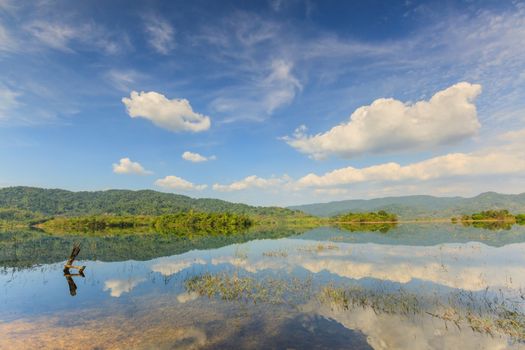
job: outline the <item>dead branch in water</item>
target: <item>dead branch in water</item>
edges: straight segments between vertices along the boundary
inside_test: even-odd
[[[79,274],[83,275],[83,272],[86,267],[87,266],[77,266],[73,265],[74,261],[80,252],[80,243],[74,243],[74,245],[71,253],[69,257],[69,258],[64,266],[64,274],[69,274],[69,268],[73,268],[78,270]]]
[[[74,245],[68,260],[64,266],[63,273],[64,271],[64,276],[67,280],[70,293],[71,297],[76,295],[77,287],[73,279],[74,276],[79,276],[83,278],[85,276],[83,272],[86,266],[77,266],[73,265],[76,258],[80,252],[80,243],[74,243]],[[78,273],[74,274],[70,273],[71,268],[78,270]]]

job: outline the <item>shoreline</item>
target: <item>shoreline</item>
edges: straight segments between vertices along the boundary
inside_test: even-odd
[[[420,219],[422,220],[414,219],[403,220],[391,221],[337,221],[331,223],[338,224],[401,224],[424,223],[449,223],[456,224],[464,222],[472,223],[475,222],[490,222],[513,223],[517,223],[516,220],[501,220],[493,219],[471,220],[463,220],[459,219],[455,221],[452,221],[452,218],[438,218],[434,219]]]

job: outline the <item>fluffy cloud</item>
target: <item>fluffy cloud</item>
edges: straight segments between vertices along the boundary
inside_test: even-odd
[[[344,157],[351,157],[366,153],[379,153],[383,152],[427,149],[435,146],[442,145],[461,140],[476,134],[480,126],[474,101],[481,92],[481,85],[462,82],[436,93],[430,100],[413,103],[406,103],[390,98],[383,98],[375,100],[371,105],[360,107],[353,112],[348,122],[339,125],[326,132],[311,136],[306,135],[306,127],[302,126],[297,129],[293,137],[286,137],[285,141],[294,148],[315,158],[321,158],[334,154]]]
[[[230,184],[224,185],[217,183],[213,185],[213,189],[217,191],[224,192],[236,191],[243,190],[251,188],[267,188],[282,184],[290,179],[286,176],[279,178],[270,178],[266,179],[253,175],[245,178],[239,181]]]
[[[203,190],[208,187],[205,184],[201,185],[197,185],[179,177],[171,175],[172,176],[166,176],[165,178],[156,180],[155,183],[157,186],[171,189],[184,190]]]
[[[182,154],[182,158],[185,160],[196,163],[201,162],[205,162],[211,160],[215,160],[216,158],[214,155],[207,157],[200,155],[200,154],[188,151],[186,151]]]
[[[156,50],[158,53],[166,55],[173,49],[174,45],[174,39],[175,31],[171,24],[165,20],[161,18],[154,16],[145,18],[145,30],[147,34],[148,38],[148,42],[152,48]]]
[[[114,279],[109,280],[104,282],[104,291],[109,290],[112,297],[120,297],[124,293],[128,293],[139,284],[146,280],[145,278],[141,277],[131,278],[126,280]]]
[[[116,163],[113,164],[113,172],[119,174],[130,174],[147,175],[152,174],[152,172],[144,169],[142,165],[140,163],[131,161],[130,158],[121,158],[118,164]]]
[[[211,124],[210,117],[194,112],[188,100],[184,99],[174,99],[170,100],[163,95],[156,92],[140,92],[132,91],[130,97],[121,98],[131,118],[141,117],[149,120],[158,126],[174,132],[186,131],[195,132],[201,132],[209,129]]]
[[[430,184],[434,181],[455,178],[454,183],[459,184],[460,179],[471,181],[475,179],[482,180],[484,176],[521,176],[525,171],[525,129],[505,133],[496,138],[491,145],[474,152],[466,153],[451,153],[404,165],[391,162],[360,168],[350,166],[338,169],[322,174],[310,173],[297,179],[293,179],[286,175],[281,177],[263,178],[253,175],[229,184],[213,184],[213,190],[225,192],[238,191],[254,188],[287,191],[293,190],[295,194],[306,188],[311,188],[314,194],[320,195],[339,196],[347,195],[351,193],[355,195],[355,188],[350,189],[345,185],[358,184],[366,184],[372,186],[367,188],[367,193],[377,193],[377,196],[394,195],[408,191],[406,184],[412,185],[410,192],[414,192],[425,183]],[[398,189],[383,185],[390,182],[406,186]],[[380,183],[382,190],[388,190],[392,192],[379,193],[375,190]],[[454,186],[451,191],[459,193],[461,188]],[[448,190],[441,185],[439,190]]]
[[[413,180],[429,180],[448,177],[459,176],[494,175],[513,174],[525,172],[525,158],[520,154],[510,154],[498,149],[479,153],[454,153],[403,166],[397,163],[391,162],[363,168],[348,167],[334,170],[323,175],[318,175],[311,173],[299,179],[296,183],[299,187],[315,187],[334,186],[364,182],[375,182]]]

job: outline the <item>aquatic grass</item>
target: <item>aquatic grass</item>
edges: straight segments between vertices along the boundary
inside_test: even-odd
[[[488,334],[492,336],[498,334],[507,336],[519,341],[525,341],[525,314],[519,310],[520,305],[510,306],[516,304],[509,299],[495,297],[491,299],[486,296],[477,299],[472,292],[465,292],[453,293],[446,298],[447,304],[445,304],[436,296],[432,298],[420,296],[401,289],[390,291],[369,290],[358,286],[335,286],[330,284],[321,288],[316,297],[321,304],[327,304],[333,309],[350,310],[357,307],[364,308],[370,308],[376,313],[396,314],[405,316],[426,314],[431,316],[456,325],[460,330],[462,326],[467,326],[476,332]]]
[[[205,274],[194,276],[185,281],[185,287],[187,292],[195,292],[202,296],[206,296],[210,298],[217,297],[226,301],[237,301],[245,303],[268,303],[273,304],[296,303],[299,299],[303,300],[311,295],[311,278],[304,281],[295,278],[289,281],[271,278],[265,278],[260,280],[247,276],[240,276],[236,273],[231,275],[226,273],[220,273],[216,274],[204,273]]]
[[[186,292],[195,292],[202,296],[217,297],[223,300],[255,304],[262,303],[298,305],[314,298],[322,305],[327,305],[333,310],[350,311],[357,308],[373,310],[377,314],[394,314],[406,317],[429,316],[454,324],[457,328],[468,327],[476,332],[491,335],[504,335],[518,341],[525,341],[525,315],[522,311],[524,295],[520,296],[522,301],[509,299],[502,294],[488,296],[488,289],[484,295],[477,296],[472,292],[462,291],[445,295],[422,295],[410,292],[402,288],[391,289],[367,288],[357,285],[337,285],[331,284],[314,287],[311,276],[307,279],[292,278],[291,280],[278,279],[266,277],[261,279],[223,272],[215,274],[207,273],[189,278],[185,282]]]
[[[264,252],[261,254],[266,257],[283,257],[283,258],[288,256],[288,252],[287,251],[283,249],[281,249],[277,250]]]
[[[247,260],[248,258],[248,247],[244,246],[237,246],[235,249],[234,253],[234,257],[240,260]]]
[[[344,236],[334,236],[327,239],[330,241],[335,242],[342,242],[346,240],[348,238]]]
[[[359,286],[341,287],[337,287],[331,284],[321,288],[320,292],[317,295],[317,299],[323,304],[328,304],[333,308],[340,308],[348,310],[354,307],[371,308],[377,313],[399,314],[404,315],[415,314],[420,312],[421,306],[417,295],[407,292],[400,288],[394,292],[386,292],[368,289]]]
[[[333,250],[338,250],[339,246],[332,243],[317,243],[319,244],[308,245],[296,248],[299,251],[313,253],[319,253],[324,251]]]

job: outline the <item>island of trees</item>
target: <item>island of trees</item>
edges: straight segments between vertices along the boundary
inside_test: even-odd
[[[340,223],[398,223],[398,218],[396,214],[389,213],[383,210],[375,212],[369,212],[359,213],[351,212],[333,217],[333,221]]]
[[[212,233],[219,233],[223,234],[239,232],[247,229],[254,224],[253,219],[246,215],[230,213],[207,213],[201,212],[190,211],[156,216],[117,216],[107,215],[72,217],[57,217],[46,221],[37,225],[37,227],[47,230],[54,231],[72,231],[76,232],[87,231],[102,231],[126,229],[139,229],[148,228],[156,232],[168,232],[187,233],[191,232]]]
[[[511,214],[506,208],[501,210],[489,210],[483,211],[469,215],[464,215],[460,218],[461,222],[486,221],[488,222],[492,221],[507,222],[512,223],[525,224],[525,214]]]

